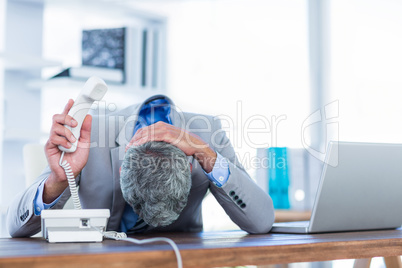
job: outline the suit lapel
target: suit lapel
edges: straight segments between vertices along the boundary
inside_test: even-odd
[[[121,166],[123,159],[120,159],[119,155],[120,147],[118,147],[111,150],[112,171],[113,175],[113,199],[112,203],[111,216],[109,220],[108,229],[113,230],[118,230],[120,227],[120,221],[124,210],[125,202],[124,198],[123,198],[120,186],[120,174],[119,170]]]
[[[170,118],[172,122],[172,125],[182,129],[186,129],[185,124],[184,116],[180,109],[169,99],[167,99],[169,102],[171,106],[171,109]]]

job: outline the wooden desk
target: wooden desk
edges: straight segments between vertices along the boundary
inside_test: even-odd
[[[337,233],[310,235],[273,234],[257,235],[249,235],[241,231],[190,233],[166,233],[161,235],[171,238],[177,243],[182,255],[184,267],[211,267],[245,265],[255,265],[321,261],[340,259],[352,259],[369,258],[377,256],[395,256],[402,255],[402,229],[397,230]],[[176,259],[174,253],[167,244],[154,244],[141,246],[121,241],[106,240],[101,243],[72,243],[50,244],[40,238],[25,238],[21,239],[0,239],[0,267],[121,267],[176,267]],[[151,237],[147,235],[136,238]]]

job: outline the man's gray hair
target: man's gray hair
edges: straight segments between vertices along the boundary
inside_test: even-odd
[[[141,145],[132,147],[127,150],[121,169],[120,179],[121,187],[124,199],[145,222],[154,227],[169,225],[178,218],[182,210],[186,206],[191,185],[191,176],[190,165],[184,152],[178,148],[166,142],[155,142],[151,141]]]

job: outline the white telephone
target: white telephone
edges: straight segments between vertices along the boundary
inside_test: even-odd
[[[69,164],[66,160],[63,161],[64,154],[75,152],[77,148],[82,124],[86,116],[94,101],[100,101],[108,90],[106,83],[101,79],[97,77],[90,77],[87,81],[84,86],[69,112],[69,115],[73,117],[78,123],[76,127],[72,128],[65,125],[66,129],[70,129],[76,140],[69,149],[62,146],[58,148],[63,151],[59,163],[65,171],[68,181],[75,210],[43,210],[41,214],[42,224],[42,235],[50,242],[99,242],[103,240],[103,232],[105,231],[110,212],[108,209],[86,209],[82,210],[73,173]]]

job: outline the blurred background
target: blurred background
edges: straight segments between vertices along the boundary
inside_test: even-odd
[[[0,0],[0,192],[1,236],[8,236],[4,223],[7,205],[17,193],[24,189],[29,176],[27,171],[41,166],[35,162],[30,167],[26,159],[28,145],[43,144],[47,139],[53,114],[61,112],[68,99],[76,97],[90,71],[106,79],[110,89],[97,111],[115,110],[143,100],[149,96],[160,93],[168,95],[182,111],[218,115],[222,120],[223,126],[231,139],[240,160],[253,178],[257,179],[258,167],[252,164],[259,148],[282,146],[293,148],[309,148],[324,157],[328,140],[384,142],[402,142],[401,116],[402,76],[402,1],[393,0],[165,0],[77,1],[72,0]],[[206,197],[204,218],[206,230],[236,228],[215,205],[213,198]],[[320,119],[312,122],[310,116],[319,112]]]

